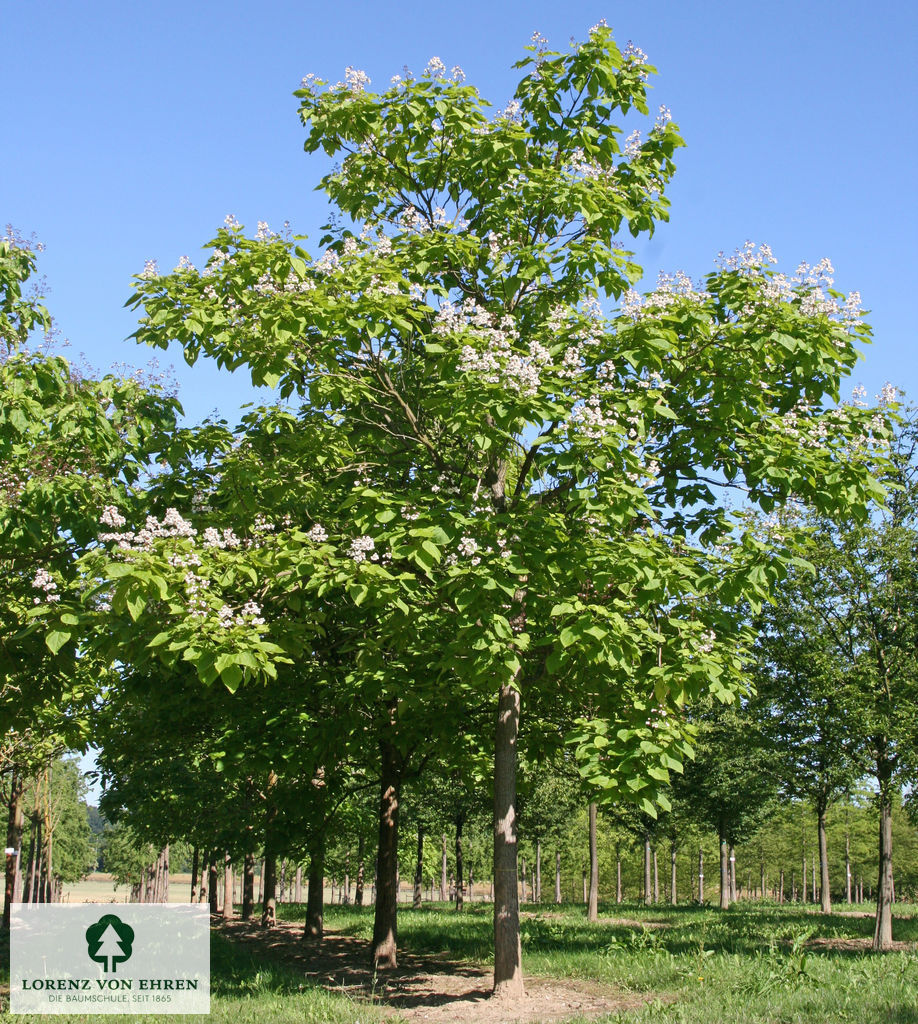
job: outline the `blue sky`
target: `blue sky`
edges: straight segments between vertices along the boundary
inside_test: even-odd
[[[560,50],[604,17],[622,46],[632,39],[658,68],[651,102],[668,104],[687,142],[671,187],[672,221],[635,246],[651,287],[659,269],[706,274],[718,250],[732,251],[747,239],[770,243],[785,269],[830,256],[839,289],[860,291],[876,335],[853,379],[875,394],[886,380],[918,394],[913,328],[918,224],[913,188],[918,164],[913,126],[918,84],[918,15],[912,2],[863,3],[773,0],[770,4],[468,0],[464,3],[408,2],[177,2],[166,0],[141,6],[109,1],[38,0],[3,6],[5,86],[0,104],[6,154],[0,164],[0,221],[37,236],[47,246],[40,263],[50,288],[48,303],[77,354],[104,371],[117,362],[143,366],[154,354],[125,339],[136,325],[123,303],[146,258],[171,268],[184,253],[200,264],[200,249],[229,212],[253,228],[259,218],[278,229],[284,220],[317,241],[326,206],[314,187],[323,169],[322,157],[306,157],[292,92],[307,71],[338,81],[347,65],[362,67],[380,87],[406,64],[418,74],[432,55],[461,66],[486,97],[503,107],[519,75],[511,69],[536,29]],[[218,408],[230,419],[252,393],[247,381],[202,365],[188,369],[177,352],[157,358],[175,366],[182,401],[192,422]]]

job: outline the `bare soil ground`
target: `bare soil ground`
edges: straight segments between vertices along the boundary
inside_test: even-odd
[[[509,1004],[491,999],[491,971],[442,956],[421,956],[400,952],[398,969],[374,976],[369,964],[367,941],[328,932],[320,945],[302,941],[302,923],[280,922],[271,931],[246,922],[214,920],[217,930],[254,954],[303,971],[305,975],[323,988],[392,1009],[392,1013],[411,1022],[436,1022],[464,1024],[526,1024],[563,1021],[576,1016],[589,1018],[640,1007],[647,999],[584,980],[532,978],[526,979],[526,996],[522,1003]]]

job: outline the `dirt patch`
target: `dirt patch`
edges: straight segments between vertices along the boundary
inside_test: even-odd
[[[374,975],[368,964],[367,941],[336,933],[327,933],[320,945],[302,941],[302,924],[281,922],[271,931],[240,921],[226,922],[214,919],[217,930],[249,951],[294,968],[325,989],[391,1009],[391,1013],[412,1022],[458,1022],[462,1024],[528,1024],[563,1021],[576,1016],[590,1018],[639,1007],[650,998],[628,994],[585,980],[527,978],[527,994],[523,1002],[509,1004],[491,999],[491,971],[442,956],[424,956],[400,952],[398,970]]]

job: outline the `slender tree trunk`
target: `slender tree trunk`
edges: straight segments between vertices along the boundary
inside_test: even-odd
[[[561,852],[556,850],[555,861],[555,875],[554,898],[555,903],[559,905],[562,901],[561,884]]]
[[[422,893],[423,881],[423,853],[424,833],[422,824],[418,823],[417,830],[417,846],[413,898],[413,909],[420,909],[422,906],[423,892]]]
[[[13,853],[7,853],[5,861],[5,889],[2,928],[3,933],[9,933],[10,925],[11,904],[15,898],[24,820],[21,804],[21,798],[24,787],[24,779],[14,768],[10,778],[10,793],[8,802],[7,849],[13,850]]]
[[[224,892],[222,915],[224,919],[232,919],[233,915],[233,871],[231,857],[228,851],[224,855],[224,884],[223,888]]]
[[[851,903],[851,835],[848,830],[847,823],[847,809],[845,809],[844,848],[844,899],[845,903]]]
[[[264,900],[264,891],[265,869],[265,861],[262,859],[260,863],[259,873],[258,896],[258,904],[263,904]]]
[[[372,947],[372,958],[377,969],[393,969],[397,967],[398,827],[400,788],[400,776],[395,748],[387,741],[380,743],[381,753],[381,780],[378,825],[377,886]]]
[[[294,900],[297,905],[302,904],[303,888],[303,874],[302,865],[297,865],[294,884]]]
[[[817,806],[818,849],[819,853],[820,881],[820,908],[822,913],[830,914],[832,909],[827,846],[827,808],[825,799],[820,799]]]
[[[448,899],[448,876],[447,853],[447,837],[445,833],[441,836],[442,842],[441,865],[440,892],[440,901],[445,903]]]
[[[672,906],[676,906],[678,902],[677,897],[677,845],[674,838],[671,843],[671,867],[670,890],[670,902]]]
[[[355,898],[355,906],[362,906],[364,894],[364,877],[365,867],[364,863],[365,851],[365,842],[363,836],[360,836],[358,840],[358,867],[356,879]]]
[[[303,939],[321,941],[324,935],[324,877],[327,835],[323,827],[315,836],[311,848],[307,884],[307,899],[306,916]]]
[[[462,816],[456,820],[455,843],[456,877],[456,911],[462,911],[464,904],[465,880],[464,876],[463,837],[463,830],[464,820]]]
[[[537,838],[536,847],[535,887],[534,898],[534,902],[541,903],[541,889],[542,885],[541,876],[541,861],[542,857],[541,840]]]
[[[590,873],[588,912],[588,921],[595,922],[598,918],[598,885],[599,877],[597,831],[597,802],[590,802],[588,809],[588,814]]]
[[[652,900],[651,859],[651,847],[649,835],[645,834],[643,849],[644,898],[644,902],[647,906],[651,905]]]
[[[701,844],[699,844],[698,865],[698,901],[700,905],[704,903],[704,861],[703,848]]]
[[[276,855],[273,848],[273,841],[269,833],[266,839],[262,884],[263,892],[261,927],[273,927],[276,923],[276,902],[277,870]]]
[[[218,911],[217,876],[216,855],[216,851],[212,851],[209,856],[208,865],[208,891],[209,911],[212,915],[216,915]]]
[[[517,747],[521,702],[519,690],[509,684],[500,687],[495,738],[494,798],[494,944],[495,951],[494,996],[511,1000],[521,1000],[525,994],[522,971],[517,876],[518,843],[516,797]]]
[[[620,845],[616,844],[615,850],[616,854],[616,903],[621,905],[623,898],[622,875],[622,866]]]
[[[891,794],[891,771],[884,761],[878,774],[879,790],[878,797],[880,814],[879,821],[878,866],[878,879],[876,899],[876,921],[872,948],[877,951],[891,949],[893,940],[892,933],[893,872],[892,865],[892,817]]]
[[[656,848],[654,848],[652,852],[653,864],[653,903],[658,905],[660,896],[659,885],[658,861]]]
[[[737,900],[736,867],[735,846],[730,842],[728,856],[729,880],[729,898],[731,904]]]
[[[193,848],[192,868],[190,892],[190,903],[196,903],[198,884],[198,878],[200,867],[200,852],[199,848],[196,844]]]
[[[255,855],[252,851],[245,853],[243,869],[242,914],[242,919],[248,921],[253,917],[255,900],[254,901]]]
[[[730,905],[729,850],[727,841],[721,831],[720,838],[720,909],[727,909]]]

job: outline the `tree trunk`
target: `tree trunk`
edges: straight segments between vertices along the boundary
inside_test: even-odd
[[[704,863],[703,846],[699,843],[698,866],[698,900],[700,906],[704,903]]]
[[[193,848],[193,854],[190,893],[190,902],[195,904],[197,895],[198,883],[198,877],[200,866],[200,852],[199,848],[196,844]]]
[[[878,797],[880,814],[879,827],[877,904],[875,930],[872,947],[876,951],[892,949],[892,927],[893,872],[892,867],[892,834],[891,771],[883,777],[881,773]]]
[[[267,836],[266,841],[262,883],[263,893],[261,927],[273,927],[276,923],[276,897],[277,875],[276,855],[271,844],[271,839]]]
[[[400,788],[400,776],[395,748],[388,742],[384,741],[380,743],[381,753],[381,778],[378,823],[377,884],[372,949],[372,958],[376,969],[392,969],[397,968],[398,823]]]
[[[297,865],[296,869],[294,885],[294,900],[297,905],[302,904],[302,894],[303,896],[302,888],[303,874],[302,865]]]
[[[730,900],[729,857],[727,840],[721,832],[720,839],[720,909],[726,909],[730,907]]]
[[[650,906],[652,899],[652,892],[651,887],[652,883],[651,876],[651,848],[649,835],[645,835],[643,849],[644,899],[645,905]]]
[[[509,684],[500,687],[495,738],[494,796],[494,938],[495,959],[493,996],[510,1000],[521,1000],[525,994],[521,962],[521,945],[517,880],[518,837],[516,800],[517,747],[521,702],[519,690]]]
[[[420,909],[422,906],[423,895],[422,891],[423,883],[423,851],[424,833],[422,824],[418,823],[417,830],[417,847],[413,897],[413,909]]]
[[[820,908],[822,913],[830,914],[832,909],[827,846],[827,809],[825,799],[820,799],[817,806],[818,845],[820,873]]]
[[[2,932],[9,934],[11,907],[16,892],[24,819],[20,801],[24,787],[24,779],[14,768],[10,780],[10,793],[8,803],[8,819],[6,848],[15,851],[6,855],[5,864],[5,890],[2,923]]]
[[[622,875],[622,866],[620,845],[616,844],[616,903],[621,905],[623,898]]]
[[[677,897],[677,845],[675,839],[671,843],[671,868],[670,891],[670,902],[672,906],[676,906],[678,902]]]
[[[731,904],[736,901],[737,897],[736,870],[736,864],[735,849],[733,843],[729,844],[728,858],[729,880],[729,899]]]
[[[597,836],[597,802],[591,802],[588,807],[589,829],[590,882],[589,884],[588,921],[595,922],[598,918],[598,884],[599,876]]]
[[[303,938],[320,942],[324,935],[324,877],[326,846],[326,833],[324,827],[315,835],[313,844],[310,849],[310,858],[307,885],[307,907]]]
[[[537,840],[536,845],[535,887],[534,898],[534,902],[541,903],[541,861],[542,855],[541,840]]]
[[[364,894],[364,874],[365,870],[364,861],[365,852],[364,850],[365,844],[363,836],[360,836],[358,840],[358,867],[356,879],[355,896],[355,906],[362,906]]]
[[[555,863],[555,876],[554,899],[555,903],[559,905],[562,901],[561,884],[561,852],[556,850]]]
[[[655,847],[652,852],[653,864],[653,900],[654,904],[659,904],[659,880],[657,852]]]
[[[255,855],[252,851],[245,853],[243,871],[242,914],[242,920],[251,920],[254,912],[254,902]]]
[[[460,817],[456,820],[455,843],[456,875],[456,911],[462,911],[464,903],[464,893],[465,887],[464,870],[463,847],[462,843],[464,819]]]
[[[232,919],[233,915],[233,871],[231,857],[228,851],[224,856],[224,891],[222,915],[224,919]]]
[[[216,857],[216,851],[211,852],[208,864],[208,889],[209,911],[212,915],[216,915],[218,911],[217,876]]]
[[[845,900],[847,904],[851,904],[852,890],[851,861],[850,863],[850,835],[846,827],[845,844],[845,861],[846,889]]]
[[[441,866],[440,891],[440,901],[445,903],[448,899],[448,876],[447,853],[447,838],[445,833],[441,835],[442,843]]]

